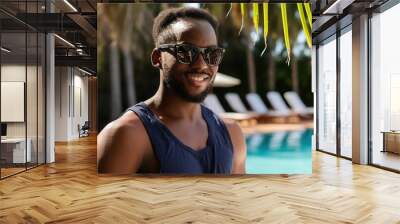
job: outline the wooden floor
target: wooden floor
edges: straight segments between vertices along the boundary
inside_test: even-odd
[[[376,164],[394,169],[399,170],[400,170],[400,155],[398,154],[393,153],[389,152],[383,152],[376,150],[378,151],[374,151],[373,158],[373,162]]]
[[[400,175],[369,166],[352,165],[350,161],[341,159],[318,152],[313,153],[313,175],[273,176],[200,177],[155,177],[99,176],[96,172],[96,158],[95,137],[90,137],[70,144],[58,144],[56,148],[56,163],[39,167],[0,181],[0,223],[178,223],[374,223],[400,223]]]
[[[26,168],[25,167],[9,168],[8,167],[6,168],[2,167],[1,170],[1,176],[2,178],[5,177],[12,175],[16,173],[18,173],[26,170]]]

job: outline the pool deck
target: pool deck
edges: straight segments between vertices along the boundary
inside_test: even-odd
[[[292,131],[310,128],[313,128],[313,121],[302,121],[298,123],[281,123],[283,124],[275,123],[263,124],[259,124],[252,126],[242,126],[242,130],[244,134],[261,133],[265,133],[277,131]]]

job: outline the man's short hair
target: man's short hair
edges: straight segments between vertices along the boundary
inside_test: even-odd
[[[153,30],[152,32],[153,40],[156,46],[166,43],[170,42],[175,41],[175,35],[171,29],[170,25],[175,22],[182,18],[190,18],[195,19],[204,20],[210,23],[216,33],[218,24],[216,19],[206,10],[198,8],[186,7],[181,8],[172,8],[164,10],[154,19]]]

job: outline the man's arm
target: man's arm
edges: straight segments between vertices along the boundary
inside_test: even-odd
[[[97,138],[97,158],[98,172],[101,173],[124,174],[129,174],[136,173],[140,167],[145,154],[145,150],[148,145],[148,138],[144,136],[145,130],[137,115],[132,112],[128,112],[116,120],[108,124],[99,134]]]
[[[233,157],[232,174],[245,174],[246,172],[245,168],[246,156],[247,151],[243,133],[240,127],[235,121],[227,119],[223,119],[230,135],[233,146],[233,150],[234,154]]]

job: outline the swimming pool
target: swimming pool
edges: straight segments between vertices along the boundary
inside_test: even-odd
[[[312,162],[311,143],[312,129],[302,129],[304,130],[292,131],[279,131],[270,133],[258,134],[251,134],[246,136],[247,152],[246,169],[246,173],[251,174],[312,174]]]

